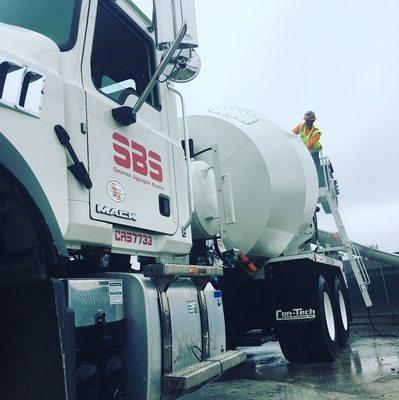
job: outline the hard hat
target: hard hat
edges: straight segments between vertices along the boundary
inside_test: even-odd
[[[304,116],[305,119],[316,119],[315,113],[312,111],[307,111]]]

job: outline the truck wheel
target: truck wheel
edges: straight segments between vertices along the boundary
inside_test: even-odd
[[[339,343],[337,329],[337,325],[335,319],[332,293],[328,284],[324,277],[321,275],[318,282],[318,287],[316,309],[316,317],[317,319],[314,324],[309,324],[308,326],[304,326],[304,337],[311,361],[323,362],[327,362],[335,360],[338,354],[339,348]]]
[[[349,303],[348,294],[348,290],[338,277],[336,277],[334,287],[335,285],[335,310],[337,331],[339,343],[340,348],[346,345],[349,335],[349,309],[348,305]]]
[[[35,206],[29,199],[14,178],[0,167],[0,291],[0,318],[1,322],[0,343],[0,354],[1,364],[7,366],[1,370],[0,376],[1,400],[28,399],[40,399],[45,400],[66,399],[66,358],[62,352],[68,345],[62,345],[62,339],[57,306],[60,302],[55,292],[52,281],[44,277],[46,264],[44,248],[52,248],[52,241],[46,241],[44,232],[47,228],[44,224],[44,218],[36,217]]]
[[[309,354],[306,349],[306,344],[305,344],[300,331],[300,327],[290,325],[277,330],[277,337],[283,354],[286,359],[291,362],[305,362],[310,360]]]
[[[318,362],[326,362],[335,360],[338,354],[339,348],[338,330],[334,311],[334,298],[327,282],[323,276],[320,276],[317,285],[317,298],[315,306],[317,319],[313,322],[305,322],[299,325],[289,325],[277,327],[277,337],[279,341],[281,349],[286,359],[291,362],[305,362],[309,361]]]

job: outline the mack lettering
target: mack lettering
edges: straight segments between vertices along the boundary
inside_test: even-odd
[[[102,214],[133,221],[137,221],[136,213],[130,211],[122,210],[107,206],[106,205],[96,204],[96,212]]]

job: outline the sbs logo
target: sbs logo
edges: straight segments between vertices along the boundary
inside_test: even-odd
[[[161,156],[153,150],[149,150],[140,144],[134,141],[131,141],[124,136],[115,132],[113,135],[114,162],[119,166],[127,170],[132,170],[136,173],[143,176],[148,176],[159,183],[163,182],[163,173]]]

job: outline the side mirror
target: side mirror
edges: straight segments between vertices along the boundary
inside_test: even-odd
[[[184,48],[176,51],[171,60],[166,67],[163,73],[167,79],[173,82],[180,83],[185,83],[190,81],[197,77],[200,71],[201,67],[201,60],[199,56],[194,49],[188,48]]]
[[[196,21],[194,0],[153,0],[154,8],[154,16],[153,20],[155,24],[156,38],[156,42],[158,50],[162,50],[168,47],[174,41],[184,24],[187,24],[187,30],[183,39],[180,44],[179,48],[193,48],[198,47],[198,43]]]

